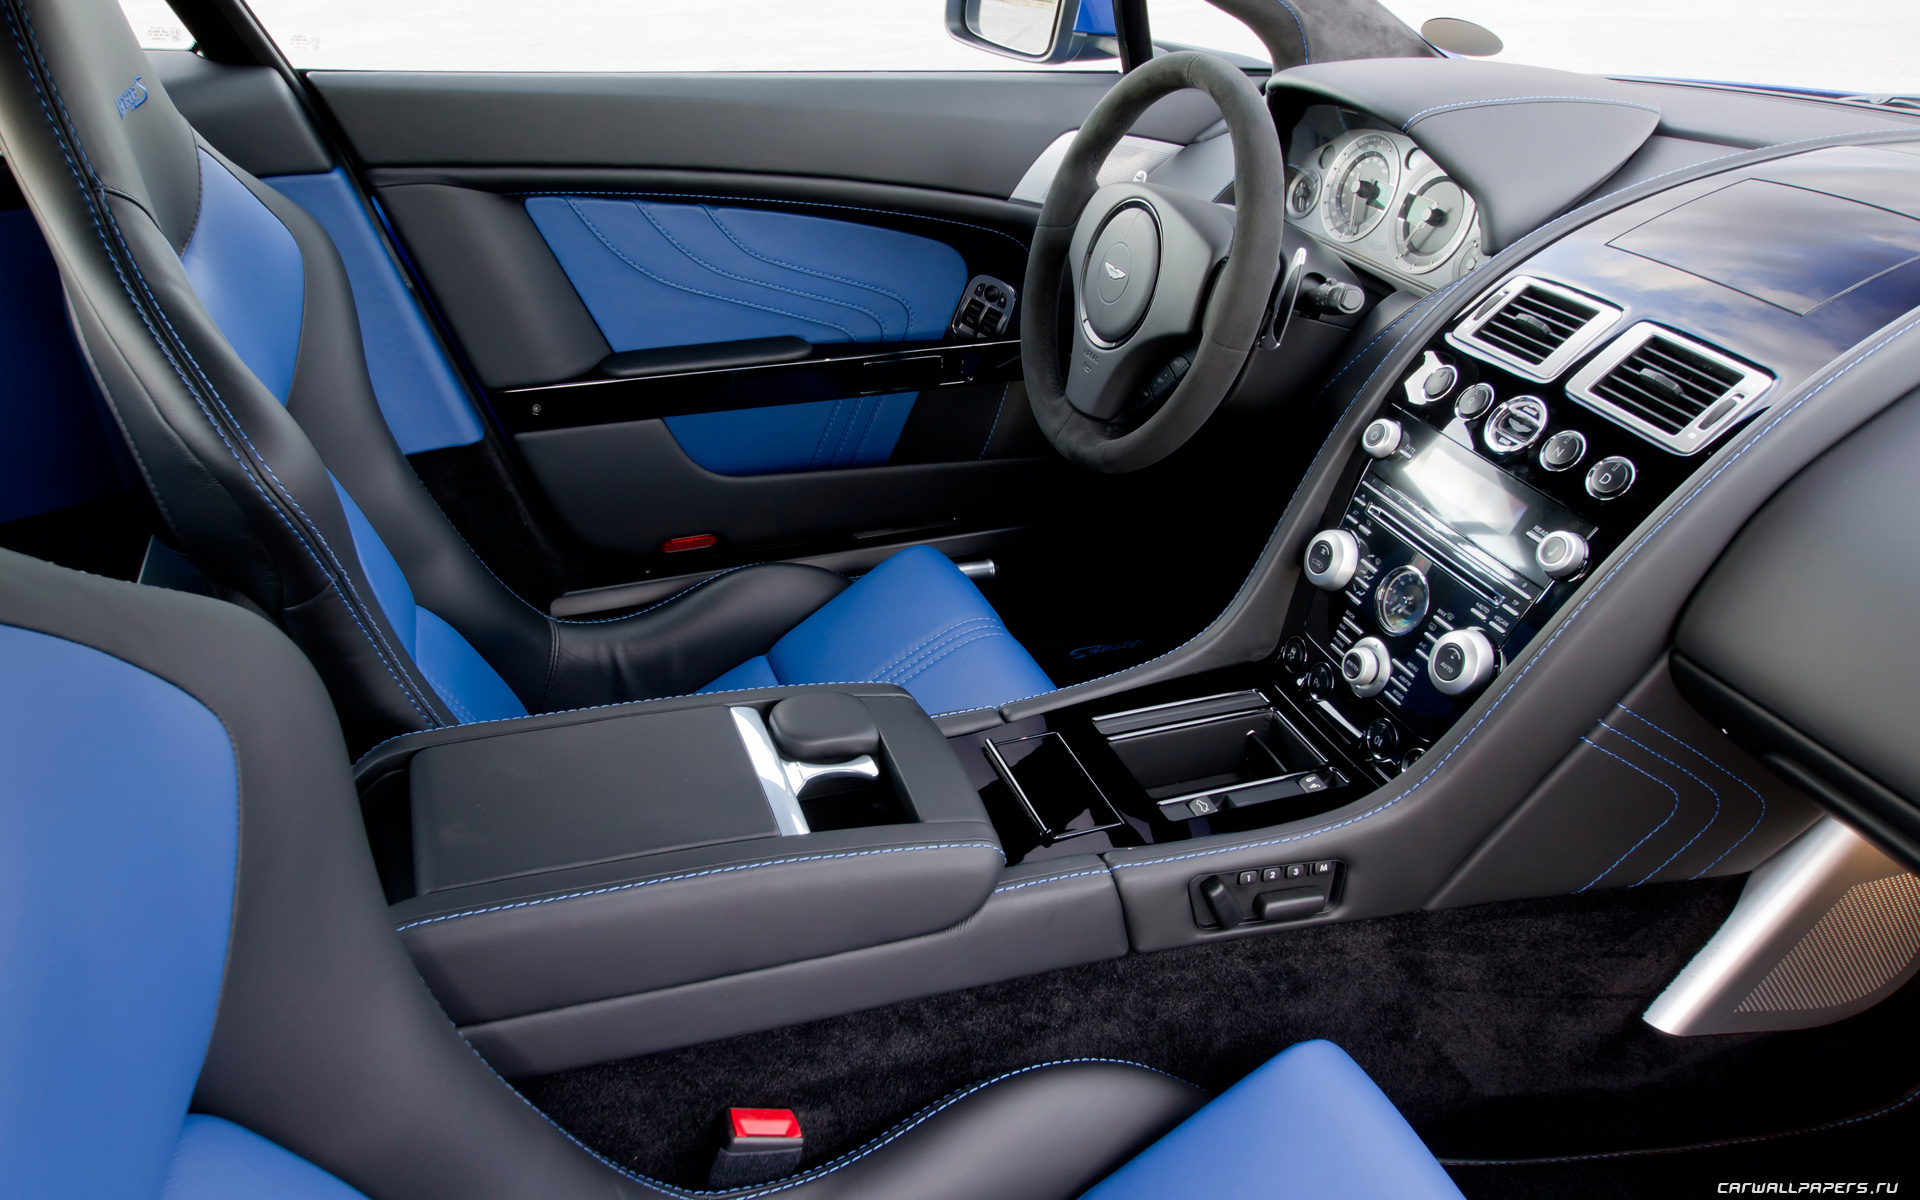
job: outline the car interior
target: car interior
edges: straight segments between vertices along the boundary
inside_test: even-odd
[[[1733,1180],[1863,1178],[1897,1192],[1920,1093],[1920,750],[1901,610],[1920,564],[1909,446],[1920,452],[1920,107],[1907,98],[1586,74],[1488,59],[1499,39],[1464,20],[1410,27],[1374,0],[1207,0],[1265,47],[1265,59],[1154,40],[1154,0],[950,0],[915,19],[1002,65],[971,71],[421,71],[306,67],[244,0],[171,0],[187,44],[147,50],[117,0],[0,0],[0,343],[13,374],[0,400],[0,1145],[22,1196],[167,1197],[1478,1197],[1699,1195]]]

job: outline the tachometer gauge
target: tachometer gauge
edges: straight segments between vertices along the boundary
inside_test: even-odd
[[[1369,135],[1353,140],[1335,163],[1323,201],[1324,215],[1329,234],[1337,241],[1348,242],[1357,240],[1373,230],[1386,214],[1395,194],[1400,154],[1393,142],[1381,135]]]
[[[1411,187],[1400,207],[1396,225],[1396,251],[1404,269],[1415,274],[1432,270],[1447,260],[1459,245],[1472,222],[1472,205],[1463,190],[1444,174],[1434,174]]]
[[[1320,179],[1318,173],[1309,169],[1295,169],[1290,174],[1287,205],[1289,213],[1296,217],[1303,217],[1311,212],[1320,195]]]

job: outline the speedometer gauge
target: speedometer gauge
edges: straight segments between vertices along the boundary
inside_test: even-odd
[[[1434,269],[1450,256],[1466,233],[1472,219],[1471,202],[1459,185],[1443,174],[1434,174],[1411,187],[1399,210],[1395,230],[1395,247],[1403,268],[1412,273],[1420,273]]]
[[[1358,240],[1375,228],[1386,214],[1395,194],[1400,155],[1393,142],[1382,135],[1367,135],[1352,141],[1333,166],[1323,202],[1324,215],[1329,234],[1337,241],[1348,242]]]

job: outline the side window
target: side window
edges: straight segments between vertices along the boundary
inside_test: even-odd
[[[121,7],[142,48],[149,50],[186,50],[192,47],[194,39],[165,0],[121,0]]]
[[[1087,60],[1049,67],[1004,58],[958,43],[945,32],[945,0],[835,0],[828,4],[802,4],[789,0],[468,0],[455,4],[428,4],[422,0],[346,3],[335,0],[249,0],[256,16],[295,68],[348,70],[634,72],[1116,70],[1115,60]],[[165,8],[161,0],[121,0],[126,11]]]

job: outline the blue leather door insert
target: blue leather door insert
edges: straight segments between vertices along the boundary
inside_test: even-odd
[[[791,213],[634,199],[545,196],[529,198],[526,208],[612,348],[618,351],[792,335],[815,344],[940,339],[967,279],[966,261],[952,247],[936,240],[869,225]],[[740,475],[885,463],[915,398],[902,395],[667,418],[668,427],[692,460],[711,471]]]
[[[0,1158],[10,1194],[41,1197],[157,1197],[161,1192],[212,1032],[226,960],[238,847],[238,776],[232,744],[220,720],[194,697],[158,677],[93,648],[18,627],[0,626],[0,968]]]
[[[5,363],[9,378],[0,393],[0,522],[16,520],[91,500],[123,489],[110,450],[109,435],[88,374],[69,330],[59,274],[30,210],[0,211],[0,361]]]
[[[338,168],[329,173],[273,177],[263,181],[305,209],[327,232],[341,256],[351,284],[371,382],[383,416],[404,454],[471,444],[482,438],[482,427],[466,389],[429,326],[344,172]]]
[[[297,244],[285,225],[218,161],[202,150],[200,154],[201,200],[192,235],[180,259],[199,299],[239,357],[272,394],[284,404],[292,381],[299,348],[304,304],[304,270]]]

